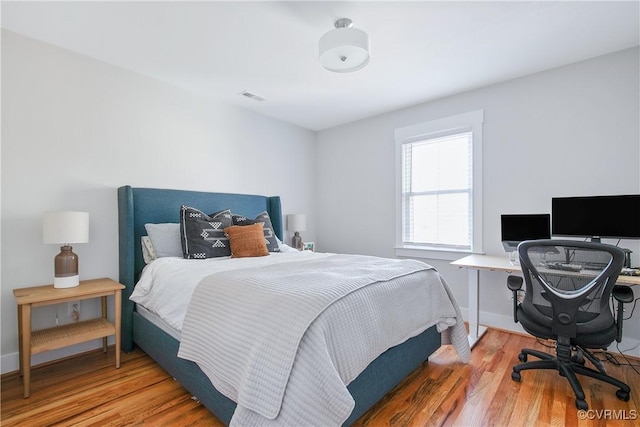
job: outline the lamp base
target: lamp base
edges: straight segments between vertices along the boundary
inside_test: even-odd
[[[292,238],[292,247],[301,251],[303,248],[303,244],[301,236],[300,237],[299,232],[295,231],[294,236]]]
[[[79,285],[79,275],[74,275],[76,276],[60,277],[54,277],[54,288],[68,288],[75,287]]]
[[[79,286],[78,263],[78,256],[72,251],[72,247],[69,245],[64,245],[60,247],[61,251],[54,259],[54,288],[69,288]]]

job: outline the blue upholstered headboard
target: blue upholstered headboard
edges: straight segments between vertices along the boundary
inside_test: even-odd
[[[254,195],[223,193],[213,193],[167,189],[135,188],[124,186],[118,189],[119,239],[119,280],[125,287],[122,308],[122,347],[124,351],[131,351],[133,347],[132,334],[132,322],[134,305],[129,298],[144,266],[141,247],[141,236],[147,235],[143,224],[150,223],[179,223],[180,209],[182,204],[210,213],[229,208],[232,212],[252,218],[265,211],[269,213],[274,230],[279,239],[283,240],[282,215],[280,197],[276,196],[271,197]]]

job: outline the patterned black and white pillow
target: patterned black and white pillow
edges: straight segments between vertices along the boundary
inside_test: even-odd
[[[264,233],[268,251],[271,252],[280,252],[279,245],[274,231],[273,226],[268,213],[265,211],[260,214],[254,219],[249,219],[244,216],[235,214],[232,215],[233,225],[239,225],[241,226],[254,224],[258,222],[263,223],[264,229]]]
[[[224,210],[208,215],[197,209],[183,205],[181,205],[180,221],[181,239],[184,259],[203,259],[217,257],[230,256],[231,252],[228,239],[223,230],[233,224],[232,218],[230,209]]]

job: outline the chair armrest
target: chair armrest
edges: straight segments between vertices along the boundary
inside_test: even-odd
[[[630,287],[622,285],[615,285],[612,292],[612,296],[619,302],[624,303],[629,303],[633,302],[634,296],[632,289]]]
[[[617,308],[616,322],[617,326],[617,332],[616,341],[620,343],[622,339],[623,317],[624,311],[623,307],[623,303],[629,303],[633,301],[634,297],[632,289],[630,287],[621,285],[614,285],[612,292],[614,299],[618,301]]]
[[[518,298],[517,291],[521,289],[523,281],[523,278],[519,276],[514,276],[510,275],[507,279],[507,284],[508,288],[512,291],[513,295],[513,310],[514,322],[517,323],[518,321],[517,316]]]
[[[510,290],[515,292],[521,289],[523,281],[523,278],[519,276],[513,276],[509,275],[507,279],[507,285]]]

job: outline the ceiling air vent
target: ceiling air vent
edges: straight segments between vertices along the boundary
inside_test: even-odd
[[[266,99],[256,94],[247,91],[243,91],[239,94],[247,98],[251,99],[255,101],[260,102],[265,100]]]

